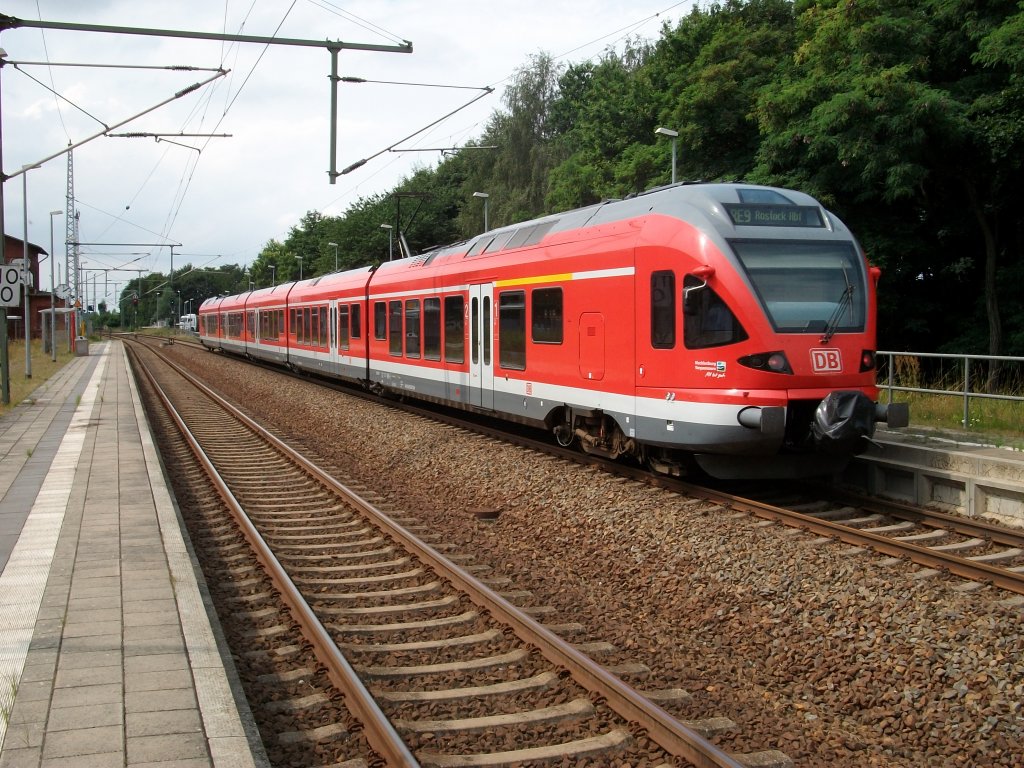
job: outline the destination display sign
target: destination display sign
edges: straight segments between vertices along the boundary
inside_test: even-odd
[[[758,226],[824,228],[824,224],[819,207],[777,204],[727,203],[724,206],[734,224],[742,226]]]

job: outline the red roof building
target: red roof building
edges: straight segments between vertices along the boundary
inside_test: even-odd
[[[51,294],[47,291],[42,291],[39,273],[40,256],[49,256],[43,248],[29,242],[27,246],[29,262],[28,272],[31,276],[31,287],[29,291],[30,305],[28,315],[31,323],[30,330],[31,337],[40,338],[43,319],[40,312],[51,309]],[[4,251],[4,263],[10,263],[21,260],[24,256],[25,241],[5,234]],[[24,338],[24,320],[12,321],[11,317],[24,317],[23,307],[8,307],[8,333],[15,338]],[[62,299],[55,299],[54,306],[60,308],[66,304]]]

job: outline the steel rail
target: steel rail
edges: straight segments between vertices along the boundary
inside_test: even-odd
[[[613,463],[581,452],[557,448],[550,444],[488,426],[466,421],[457,417],[432,411],[404,402],[401,407],[411,412],[446,423],[468,427],[478,432],[582,464],[597,465],[638,481],[697,497],[729,504],[735,508],[763,518],[806,529],[819,535],[835,538],[855,546],[866,546],[888,555],[908,559],[922,566],[943,570],[964,578],[989,584],[1016,594],[1024,594],[1024,573],[1017,573],[984,563],[849,527],[842,524],[819,519],[791,510],[700,486],[675,478],[655,475],[647,471]],[[983,538],[1008,546],[1024,547],[1023,537],[993,524],[918,509],[892,501],[883,504],[897,509],[899,516],[929,526],[929,517],[939,522],[934,526]],[[889,514],[878,499],[863,499],[862,505]],[[328,380],[317,380],[322,384],[332,386]],[[299,375],[286,371],[281,371],[287,375]],[[848,497],[855,498],[856,494],[847,493]]]
[[[1024,573],[1018,573],[936,550],[850,527],[837,522],[819,519],[802,513],[730,494],[680,482],[680,487],[685,487],[688,493],[696,497],[727,503],[735,509],[750,513],[762,518],[805,529],[818,535],[834,538],[855,546],[865,546],[891,556],[908,559],[919,565],[946,571],[966,579],[987,583],[1002,589],[1019,594],[1024,594]]]
[[[346,694],[345,705],[364,726],[365,737],[372,748],[392,766],[418,768],[418,762],[336,645],[255,527],[151,372],[138,354],[133,350],[134,359],[185,439],[190,449],[204,469],[272,580],[305,635],[311,642],[315,655],[326,668],[332,683]],[[186,374],[185,379],[209,396],[209,390]],[[219,397],[216,402],[226,407],[230,414],[237,417],[237,411]],[[172,363],[166,362],[179,373],[185,373]],[[261,436],[268,434],[261,430],[256,433]]]
[[[924,510],[908,503],[888,499],[880,500],[849,491],[838,492],[833,489],[828,489],[822,492],[832,493],[836,499],[845,499],[853,501],[867,510],[880,513],[914,522],[925,526],[942,529],[974,537],[979,537],[1005,546],[1024,548],[1024,529],[1020,532],[1008,529],[1000,525],[972,518],[948,514],[932,510]]]
[[[172,361],[164,360],[167,364],[189,379],[195,386],[288,457],[376,520],[379,525],[437,571],[445,575],[474,602],[492,613],[495,618],[513,627],[522,639],[536,646],[550,662],[570,670],[576,680],[604,698],[608,706],[627,721],[640,724],[660,746],[673,755],[683,757],[699,768],[743,768],[743,764],[633,689],[531,617],[520,610],[444,556],[418,539],[378,509],[286,444]]]

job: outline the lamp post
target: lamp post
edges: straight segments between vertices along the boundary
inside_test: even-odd
[[[678,131],[659,126],[655,131],[655,135],[661,135],[669,137],[672,139],[671,147],[672,157],[672,168],[671,181],[674,185],[676,182],[676,144],[678,135]]]
[[[489,227],[488,212],[489,194],[484,192],[474,192],[472,197],[483,199],[484,229],[484,231],[488,231]]]
[[[299,280],[301,281],[303,278],[303,257],[297,254],[296,259],[298,261],[299,269]]]
[[[268,265],[272,275],[272,287],[276,286],[276,265]]]
[[[22,265],[24,305],[23,318],[25,333],[25,379],[32,379],[31,362],[31,321],[29,283],[29,270],[28,237],[27,227],[28,223],[27,210],[27,182],[28,170],[41,167],[37,165],[25,165],[23,169],[22,177],[23,181],[23,224],[24,228],[23,245],[23,261]]]
[[[50,222],[51,246],[50,250],[51,270],[51,300],[50,333],[51,361],[56,362],[57,358],[55,334],[55,308],[54,293],[55,289],[54,274],[54,264],[55,260],[54,249],[54,233],[53,228],[54,216],[62,215],[64,211],[58,210],[49,212],[51,224]]]
[[[334,248],[335,262],[335,272],[337,272],[339,268],[338,257],[338,248],[339,248],[338,244],[330,241],[327,245]]]
[[[381,224],[380,228],[388,230],[389,244],[389,261],[393,260],[393,226],[389,224]]]

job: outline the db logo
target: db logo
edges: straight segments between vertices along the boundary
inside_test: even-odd
[[[840,352],[836,349],[810,349],[813,371],[817,373],[833,373],[842,371],[842,364]]]

